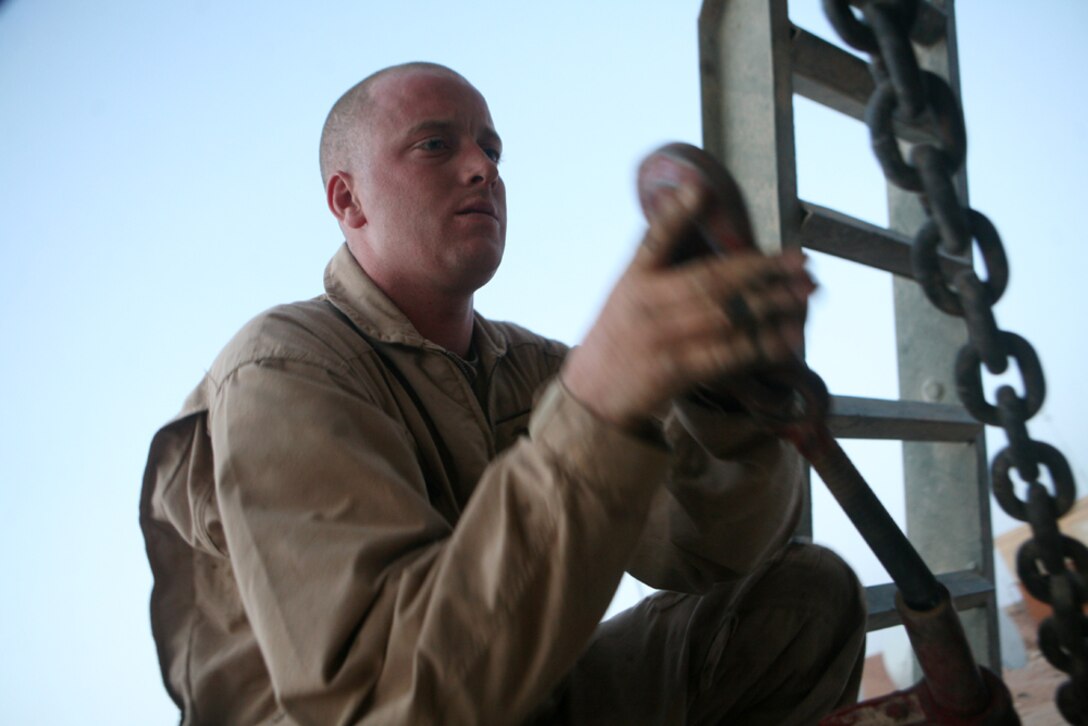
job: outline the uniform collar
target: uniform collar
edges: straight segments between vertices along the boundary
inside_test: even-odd
[[[360,266],[344,242],[325,268],[324,282],[327,299],[369,337],[383,342],[419,348],[445,350],[423,337],[401,311],[369,277]],[[482,363],[503,356],[507,347],[506,337],[498,327],[474,311],[473,343]]]

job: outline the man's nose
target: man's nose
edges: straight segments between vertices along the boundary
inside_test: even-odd
[[[477,184],[492,185],[498,180],[499,174],[497,162],[491,158],[487,151],[475,145],[469,154],[470,158],[466,166],[470,184]]]

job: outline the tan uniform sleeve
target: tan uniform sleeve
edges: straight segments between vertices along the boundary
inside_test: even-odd
[[[688,399],[677,402],[664,427],[674,458],[666,485],[655,492],[647,524],[628,569],[634,576],[655,588],[702,593],[715,583],[732,581],[752,572],[786,543],[798,524],[804,494],[803,463],[793,447],[762,429],[746,413],[725,411]]]
[[[391,418],[319,367],[296,362],[246,364],[227,377],[214,400],[210,419],[219,506],[235,578],[281,705],[296,722],[307,724],[389,723],[502,724],[518,722],[554,687],[585,645],[606,608],[644,524],[647,508],[667,465],[665,450],[602,425],[554,383],[530,419],[531,440],[525,438],[491,463],[455,528],[442,519],[424,497],[411,439]]]

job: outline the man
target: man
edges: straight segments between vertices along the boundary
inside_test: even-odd
[[[328,204],[347,240],[328,266],[322,298],[272,309],[252,321],[228,345],[175,419],[152,442],[140,515],[155,579],[151,617],[166,684],[188,724],[523,723],[807,723],[856,694],[864,626],[857,581],[832,553],[810,546],[786,545],[801,499],[798,460],[742,413],[714,404],[713,382],[785,360],[799,343],[810,282],[799,256],[711,259],[671,269],[664,261],[704,202],[689,188],[667,202],[580,348],[574,349],[474,314],[473,295],[497,270],[505,246],[505,191],[498,169],[502,146],[483,97],[465,79],[443,66],[415,63],[383,70],[348,91],[331,110],[322,138],[321,163]],[[625,568],[652,586],[669,589],[597,629]],[[753,325],[736,327],[722,310],[738,295],[752,312]]]

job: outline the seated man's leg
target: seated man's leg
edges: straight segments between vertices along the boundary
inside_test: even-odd
[[[698,680],[691,680],[689,722],[693,724],[725,723],[748,726],[777,726],[813,724],[829,712],[857,700],[864,657],[866,615],[864,593],[852,570],[834,552],[815,545],[791,544],[780,559],[745,592],[730,613],[731,632],[720,630],[713,640],[692,648],[697,660]],[[713,606],[705,596],[697,609]]]
[[[771,566],[739,587],[722,585],[701,596],[661,591],[601,625],[589,646],[551,700],[531,723],[584,725],[589,724],[812,724],[827,712],[856,698],[864,652],[865,612],[862,591],[852,571],[833,552],[814,545],[792,544]]]

